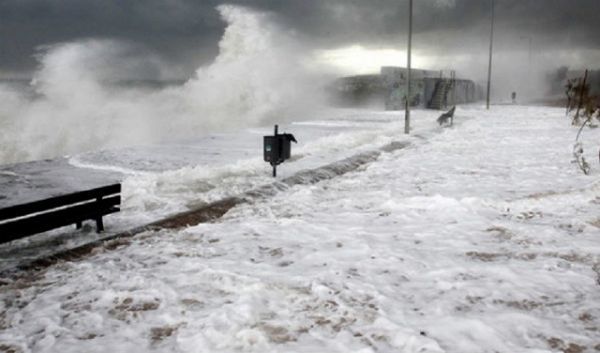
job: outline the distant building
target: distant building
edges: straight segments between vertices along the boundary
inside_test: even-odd
[[[377,74],[371,75],[361,75],[345,77],[338,79],[333,87],[334,93],[334,103],[344,106],[362,106],[372,104],[381,105],[385,95],[385,87],[384,87],[381,75]]]
[[[410,106],[418,106],[430,109],[440,109],[457,104],[468,103],[481,99],[479,92],[475,83],[470,80],[451,78],[453,77],[443,77],[443,73],[438,71],[411,69],[411,95],[409,99]],[[386,110],[403,110],[406,99],[406,83],[408,71],[406,68],[396,67],[381,67],[381,74],[384,83],[386,90],[385,106]]]
[[[400,110],[404,109],[406,90],[407,69],[399,67],[382,67],[380,74],[352,76],[339,79],[335,84],[336,98],[336,103],[346,106],[371,104],[384,105],[386,110]],[[412,69],[411,82],[411,96],[409,100],[410,105],[432,109],[443,109],[449,105],[473,102],[482,98],[481,91],[473,81],[461,79],[452,79],[448,77],[443,77],[439,71]]]

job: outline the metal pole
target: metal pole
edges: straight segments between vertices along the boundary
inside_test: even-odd
[[[405,134],[410,134],[410,100],[411,92],[410,88],[411,84],[411,57],[412,35],[412,24],[413,4],[413,0],[409,0],[409,24],[408,39],[407,62],[407,77],[405,111]]]
[[[491,22],[490,39],[489,56],[488,75],[487,88],[486,107],[489,111],[490,105],[490,95],[491,85],[492,63],[493,44],[494,22],[494,0],[491,0]]]
[[[451,83],[452,95],[452,105],[455,106],[456,104],[456,74],[455,70],[452,70],[452,79]]]
[[[531,68],[532,56],[532,38],[533,37],[529,36],[529,55],[528,57],[529,61],[529,65]]]
[[[520,39],[527,39],[529,47],[528,48],[528,67],[527,82],[528,80],[527,87],[527,91],[526,91],[528,100],[529,99],[531,99],[532,89],[531,90],[532,84],[531,85],[532,77],[532,39],[531,35],[527,36],[520,36]]]
[[[273,177],[276,177],[277,175],[276,167],[277,165],[277,161],[271,161],[272,165],[272,173]],[[274,136],[277,137],[278,133],[278,125],[274,125]],[[279,148],[279,144],[277,143],[278,148]],[[276,139],[275,139],[276,141],[278,140]],[[273,152],[272,155],[273,157]]]
[[[533,37],[529,36],[529,60],[528,67],[529,65],[528,72],[529,70],[528,81],[528,93],[530,97],[529,96],[530,101],[532,98],[531,96],[533,92],[532,91],[532,38]]]

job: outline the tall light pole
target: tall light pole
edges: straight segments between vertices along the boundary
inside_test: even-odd
[[[486,109],[488,109],[489,111],[490,105],[490,95],[491,85],[492,63],[493,42],[494,24],[494,0],[491,0],[491,20],[490,39],[489,54],[488,77],[487,86]]]
[[[530,97],[531,95],[531,87],[532,67],[532,37],[530,36],[520,36],[520,39],[528,39],[529,46],[528,51],[528,79],[527,92]],[[531,99],[531,97],[528,98]]]
[[[405,103],[405,134],[410,134],[410,98],[411,92],[410,88],[411,84],[411,57],[412,35],[412,30],[413,0],[409,0],[409,20],[408,39],[407,62],[406,98]]]

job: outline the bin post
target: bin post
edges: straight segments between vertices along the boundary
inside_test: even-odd
[[[291,157],[291,148],[290,143],[292,142],[297,143],[295,137],[290,133],[279,134],[278,129],[278,125],[274,125],[274,136],[263,136],[263,161],[270,163],[273,169],[272,173],[273,177],[277,177],[277,166]]]

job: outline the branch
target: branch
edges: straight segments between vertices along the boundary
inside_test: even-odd
[[[581,133],[583,129],[587,124],[591,122],[591,117],[588,117],[581,126],[577,134],[575,143],[573,149],[573,155],[580,169],[585,175],[589,175],[591,168],[589,164],[585,159],[583,155],[584,150],[583,149],[583,144],[579,140]],[[600,154],[599,157],[600,159]]]

